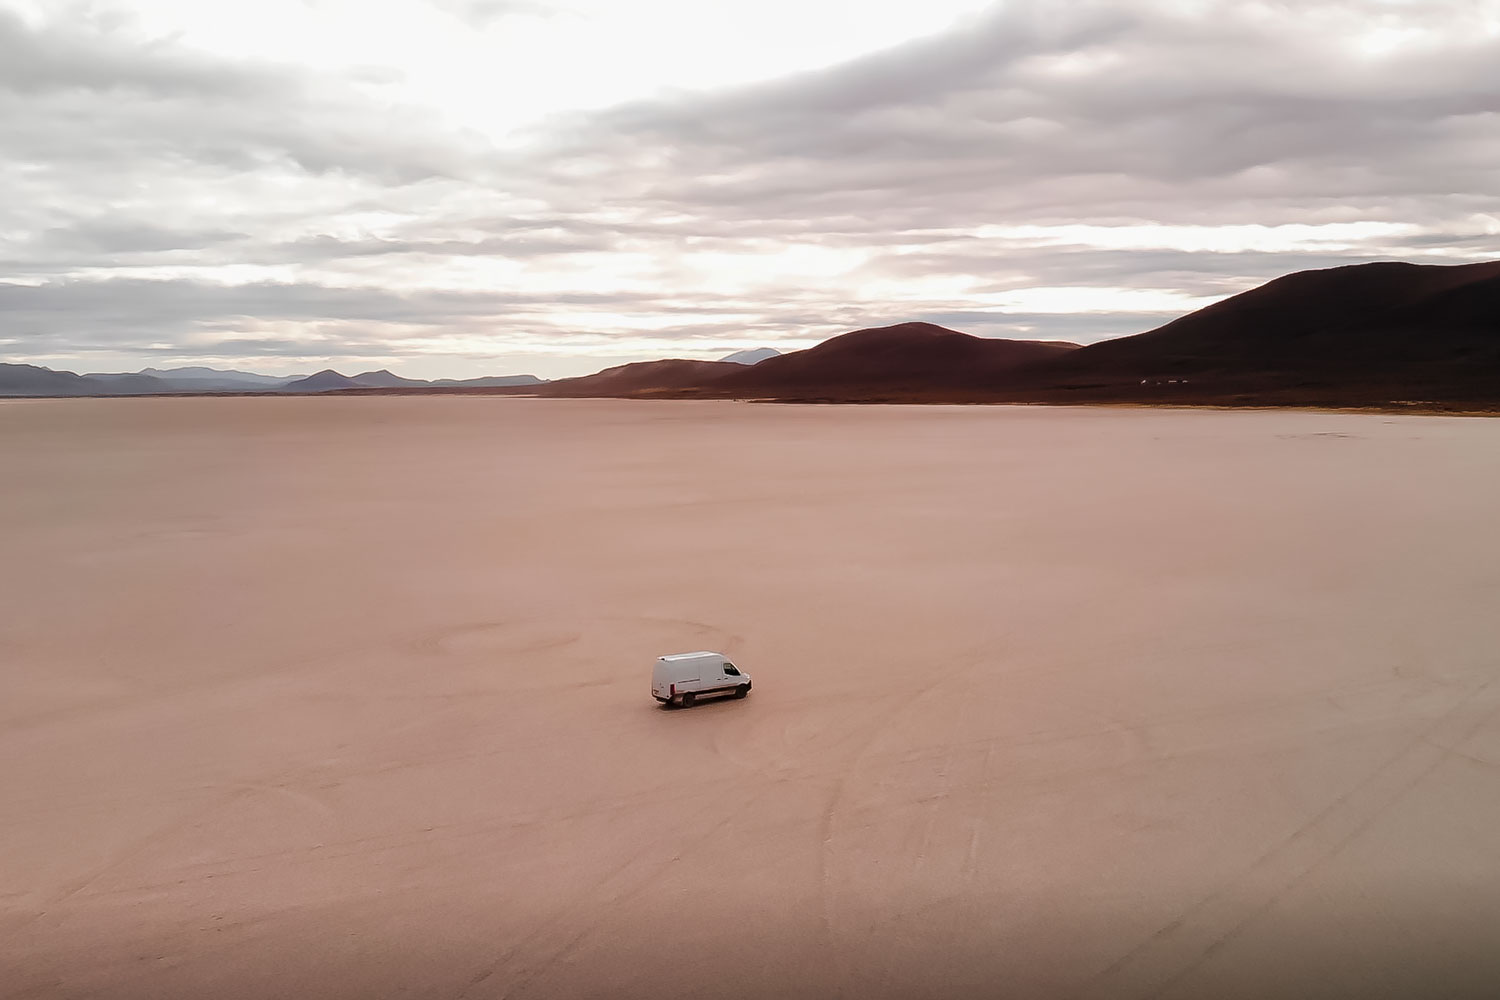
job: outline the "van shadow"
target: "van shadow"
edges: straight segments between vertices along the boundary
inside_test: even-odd
[[[754,695],[748,695],[744,698],[737,698],[731,694],[723,696],[699,698],[692,706],[684,707],[657,702],[653,711],[661,713],[686,714],[708,711],[724,710],[732,706],[741,705],[751,699]]]

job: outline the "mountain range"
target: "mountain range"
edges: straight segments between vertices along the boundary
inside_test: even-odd
[[[917,321],[845,333],[805,350],[781,354],[769,348],[736,352],[718,361],[667,359],[612,367],[591,375],[552,381],[521,375],[458,380],[411,380],[383,370],[347,376],[332,370],[284,378],[200,367],[82,375],[25,365],[0,365],[0,395],[55,396],[201,392],[514,393],[562,397],[732,398],[842,402],[1097,402],[1398,407],[1500,410],[1500,260],[1460,266],[1381,262],[1291,273],[1140,334],[1088,345],[983,338]]]
[[[135,373],[92,373],[83,375],[31,365],[0,363],[0,396],[87,396],[228,393],[309,393],[346,390],[401,389],[529,388],[544,384],[544,380],[532,375],[493,376],[461,380],[427,380],[404,378],[382,369],[348,377],[330,369],[310,375],[274,376],[201,367],[166,369],[147,368]]]
[[[531,375],[495,376],[458,380],[451,379],[431,380],[412,379],[398,376],[384,369],[347,377],[329,368],[309,376],[289,381],[280,388],[284,392],[317,392],[370,389],[447,389],[513,387],[533,387],[543,384],[544,380]]]
[[[543,385],[548,381],[529,374],[456,379],[425,380],[402,377],[384,369],[347,376],[329,368],[310,375],[273,376],[242,371],[193,366],[167,369],[147,368],[131,373],[91,373],[82,375],[32,365],[0,363],[0,396],[91,396],[215,393],[295,393],[380,391],[391,392],[492,390],[518,392]],[[765,347],[732,352],[721,360],[736,366],[748,366],[781,353],[774,349]]]
[[[839,402],[917,402],[1174,403],[1198,405],[1285,405],[1500,410],[1500,260],[1463,266],[1380,262],[1293,273],[1213,304],[1147,332],[1088,345],[979,338],[926,323],[906,323],[845,333],[813,348],[772,358],[749,368],[698,367],[696,381],[687,379],[679,361],[632,366],[628,385],[593,376],[550,383],[539,394],[770,399]]]

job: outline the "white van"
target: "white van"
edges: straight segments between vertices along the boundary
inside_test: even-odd
[[[677,703],[686,708],[693,705],[699,696],[728,695],[738,698],[746,697],[751,688],[751,678],[742,672],[722,654],[708,651],[701,651],[660,656],[654,666],[652,680],[652,696],[669,707]]]

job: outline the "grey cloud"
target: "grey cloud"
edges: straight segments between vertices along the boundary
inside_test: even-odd
[[[36,357],[128,349],[174,356],[279,353],[289,357],[376,356],[417,339],[434,346],[447,337],[509,330],[539,333],[551,341],[608,344],[614,334],[586,323],[560,329],[549,317],[558,308],[571,308],[586,316],[589,310],[691,316],[687,321],[650,330],[655,339],[742,340],[748,337],[767,342],[829,336],[844,330],[891,321],[889,307],[843,302],[825,293],[790,291],[771,304],[706,293],[694,294],[689,301],[675,301],[669,293],[574,293],[545,295],[521,292],[424,290],[401,292],[380,289],[328,287],[311,283],[258,283],[229,286],[193,279],[155,280],[117,279],[55,281],[39,285],[0,284],[0,307],[14,357]],[[300,324],[305,331],[284,336],[264,331],[283,322]],[[759,315],[746,321],[744,314],[758,310]]]
[[[357,330],[353,335],[336,339],[324,338],[313,341],[286,337],[232,337],[214,340],[210,347],[201,348],[201,355],[208,357],[262,357],[266,358],[333,357],[362,358],[387,356],[393,347],[389,341],[358,339]],[[193,353],[190,345],[186,351],[183,344],[137,347],[140,353],[165,357],[180,357],[187,353]]]
[[[197,260],[209,252],[228,252],[228,248],[243,246],[251,237],[240,231],[202,227],[176,227],[138,220],[100,216],[76,220],[30,232],[19,230],[7,239],[0,239],[0,275],[42,277],[69,274],[81,268],[107,268],[188,259]]]
[[[95,218],[68,226],[49,229],[40,234],[34,248],[41,251],[60,251],[107,254],[126,254],[199,249],[247,238],[247,234],[232,231],[211,229],[174,229],[147,222],[122,219]]]
[[[185,164],[202,164],[223,172],[250,172],[287,164],[312,174],[341,173],[371,177],[390,184],[407,184],[434,177],[461,177],[482,169],[486,144],[474,137],[440,132],[414,114],[328,99],[283,98],[271,93],[222,100],[189,91],[175,96],[115,96],[70,92],[30,97],[0,92],[0,120],[8,123],[5,155],[14,161],[69,166],[90,174],[112,170],[117,178],[158,178],[182,172]]]
[[[1343,266],[1391,257],[1375,251],[1330,253],[1296,252],[1209,252],[1162,249],[1138,250],[1104,250],[1082,247],[993,247],[981,240],[969,240],[919,253],[888,254],[877,257],[865,267],[874,274],[911,278],[936,275],[969,274],[987,279],[977,290],[984,292],[1001,292],[1032,287],[1098,286],[1142,289],[1169,288],[1197,296],[1232,294],[1294,270]]]
[[[581,205],[575,214],[551,214],[528,217],[482,215],[453,217],[440,220],[444,226],[523,239],[586,243],[599,242],[612,247],[670,241],[686,247],[748,244],[758,241],[807,241],[825,245],[868,246],[890,235],[892,227],[863,213],[803,218],[756,218],[722,217],[704,212],[668,217],[648,210],[633,214],[633,218],[594,217],[597,204]],[[949,229],[923,230],[917,227],[920,221],[914,211],[909,225],[899,228],[903,244],[951,241],[955,234]],[[433,225],[425,220],[404,231],[416,234]]]
[[[345,80],[286,65],[210,59],[183,49],[170,39],[144,42],[119,27],[70,18],[31,26],[12,13],[0,9],[0,120],[5,130],[4,159],[57,166],[72,164],[91,172],[114,171],[122,177],[171,175],[190,162],[243,173],[284,162],[311,173],[339,172],[372,176],[397,185],[432,177],[466,176],[484,172],[493,152],[480,137],[441,128],[424,113],[370,100],[358,87],[370,74],[357,73]]]
[[[244,96],[283,89],[276,75],[233,67],[182,52],[168,43],[130,40],[106,23],[92,22],[71,10],[66,30],[53,24],[30,25],[12,11],[0,9],[0,90],[31,96],[62,91],[133,91],[159,96],[174,96],[188,90],[211,96]]]
[[[528,236],[503,235],[470,240],[452,239],[411,239],[375,238],[359,240],[344,240],[329,236],[312,237],[280,246],[278,255],[290,259],[331,259],[413,254],[452,256],[490,256],[521,258],[607,251],[616,243],[600,235],[586,236],[573,234],[539,235]]]
[[[858,121],[858,116],[898,108],[932,109],[938,102],[989,89],[1019,63],[1043,53],[1076,51],[1104,43],[1138,23],[1136,16],[1113,5],[1079,3],[1066,6],[1014,3],[996,6],[989,14],[958,29],[848,62],[831,70],[803,74],[718,95],[675,101],[639,102],[612,109],[601,116],[606,126],[622,133],[665,140],[744,143],[749,138],[757,148],[795,154],[805,149],[806,129],[812,122]],[[828,137],[835,143],[847,140],[846,134]]]
[[[1500,253],[1500,234],[1484,234],[1456,235],[1448,233],[1436,233],[1407,237],[1403,243],[1414,248],[1436,248],[1466,251],[1475,256],[1488,255]]]
[[[70,345],[82,351],[164,341],[176,352],[218,353],[222,340],[256,339],[247,329],[280,322],[303,324],[332,334],[317,340],[322,355],[335,343],[389,343],[417,333],[428,339],[512,329],[541,329],[558,342],[587,335],[587,330],[557,328],[547,318],[557,309],[649,312],[656,315],[682,313],[732,316],[745,310],[746,304],[704,294],[690,306],[674,302],[666,294],[574,292],[555,294],[497,291],[420,290],[403,292],[374,288],[342,288],[302,282],[225,285],[194,279],[155,280],[114,278],[101,280],[60,280],[37,285],[0,283],[0,313],[15,355],[51,355]],[[744,325],[729,318],[719,321],[681,326],[654,336],[733,330]]]
[[[406,293],[376,288],[342,288],[302,282],[264,282],[228,285],[193,279],[147,279],[113,278],[102,280],[66,280],[34,285],[0,283],[0,311],[13,328],[107,321],[139,329],[154,324],[180,324],[239,317],[279,320],[341,319],[373,323],[433,323],[451,319],[498,316],[540,305],[613,306],[650,298],[644,295],[579,292],[547,295],[481,291],[430,290]]]
[[[1437,196],[1472,186],[1495,163],[1494,115],[1500,111],[1500,37],[1455,39],[1448,47],[1393,57],[1381,63],[1344,52],[1306,20],[1333,3],[1277,7],[1220,3],[1191,9],[1155,2],[1124,13],[1117,4],[1012,2],[968,28],[820,73],[734,92],[641,102],[571,122],[555,151],[564,163],[602,158],[627,168],[611,173],[611,183],[659,204],[745,216],[789,218],[874,211],[920,199],[929,224],[967,212],[978,219],[1119,214],[1157,218],[1225,218],[1224,197],[1290,198],[1289,214],[1307,210],[1306,198]],[[1426,22],[1458,17],[1464,5],[1438,2],[1423,7]]]

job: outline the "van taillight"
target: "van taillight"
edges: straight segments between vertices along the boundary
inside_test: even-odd
[[[669,697],[675,697],[675,682],[669,686]]]

